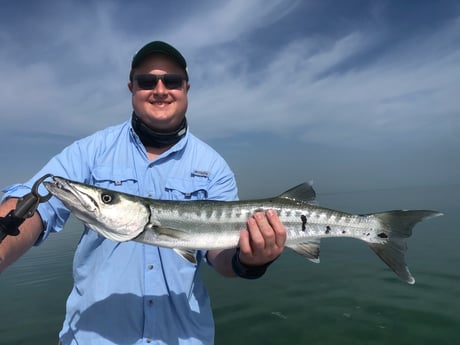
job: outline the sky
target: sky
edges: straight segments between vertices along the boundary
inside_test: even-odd
[[[191,85],[187,116],[191,131],[220,152],[236,173],[241,198],[274,195],[304,181],[312,181],[318,193],[328,193],[377,189],[451,185],[457,185],[460,174],[460,7],[459,1],[397,0],[279,0],[113,1],[66,0],[20,1],[0,0],[0,182],[2,186],[28,179],[54,155],[75,140],[129,119],[132,112],[130,94],[127,85],[131,58],[140,47],[151,40],[162,40],[172,44],[186,56]]]

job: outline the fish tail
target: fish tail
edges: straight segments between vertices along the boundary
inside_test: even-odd
[[[405,260],[405,253],[407,249],[406,239],[412,235],[412,230],[415,224],[424,220],[442,215],[442,213],[426,210],[413,210],[411,211],[391,211],[373,214],[371,215],[378,219],[381,226],[379,236],[383,241],[379,243],[369,243],[370,247],[400,278],[410,284],[415,284],[415,279],[411,274]]]

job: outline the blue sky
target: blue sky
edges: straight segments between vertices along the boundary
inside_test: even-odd
[[[145,43],[152,40],[165,40],[177,47],[188,61],[191,84],[188,118],[192,132],[215,147],[227,160],[237,175],[241,197],[263,196],[279,192],[303,181],[313,181],[318,192],[326,192],[457,184],[460,170],[460,4],[456,1],[400,1],[264,0],[130,1],[0,1],[0,138],[2,166],[0,180],[3,185],[27,179],[52,156],[74,140],[130,118],[131,109],[130,95],[126,86],[131,56]]]

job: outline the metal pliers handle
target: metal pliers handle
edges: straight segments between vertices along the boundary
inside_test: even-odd
[[[47,201],[52,197],[51,193],[47,193],[46,195],[40,195],[38,190],[41,183],[46,179],[54,175],[46,174],[35,182],[30,193],[27,194],[18,200],[16,208],[12,210],[4,217],[0,217],[0,244],[6,236],[17,236],[19,233],[19,226],[28,218],[32,217],[38,207],[39,204]]]

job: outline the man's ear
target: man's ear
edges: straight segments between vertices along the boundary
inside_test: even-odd
[[[132,94],[133,92],[133,86],[132,82],[128,82],[127,87],[128,85],[128,88]]]

